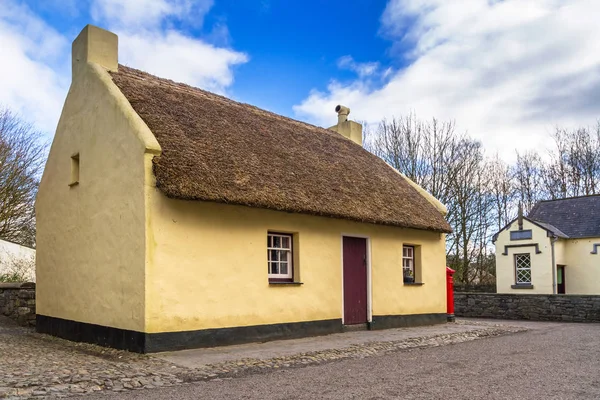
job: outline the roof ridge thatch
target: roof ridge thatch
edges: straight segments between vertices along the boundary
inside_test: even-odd
[[[118,72],[110,72],[113,80],[155,136],[162,149],[161,155],[153,158],[153,166],[157,188],[170,198],[217,202],[351,220],[355,221],[445,232],[452,231],[442,214],[387,163],[338,133],[286,117],[184,84],[161,78],[121,65]]]
[[[344,139],[349,140],[338,133],[328,129],[303,121],[297,120],[293,118],[281,115],[271,111],[260,108],[251,104],[235,100],[216,93],[192,86],[183,82],[179,82],[166,78],[160,78],[138,69],[119,64],[119,69],[127,69],[129,73],[133,74],[132,78],[135,79],[145,80],[144,76],[151,76],[160,79],[160,84],[169,84],[175,88],[187,90],[192,95],[197,95],[201,94],[212,100],[222,101],[224,103],[233,106],[247,108],[261,115],[281,120],[285,120],[303,126],[320,131],[321,133],[330,135]]]

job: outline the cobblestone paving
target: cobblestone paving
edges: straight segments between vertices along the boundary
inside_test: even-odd
[[[525,331],[525,328],[487,324],[482,324],[481,328],[467,332],[418,337],[395,341],[361,343],[342,348],[302,353],[290,356],[267,359],[243,359],[207,365],[194,369],[177,366],[155,358],[91,345],[74,343],[44,335],[39,335],[26,328],[17,327],[0,319],[0,399],[16,399],[48,397],[65,397],[103,391],[124,391],[175,385],[195,381],[223,379],[286,368],[294,368],[352,358],[363,358],[398,351],[408,351],[412,349],[448,345],[483,338]]]
[[[19,327],[4,319],[0,319],[0,398],[16,399],[48,396],[65,397],[71,395],[89,393],[105,390],[122,391],[140,388],[149,388],[174,385],[182,382],[178,375],[183,369],[157,359],[137,354],[104,348],[92,345],[71,342],[44,335],[35,334],[31,329]]]

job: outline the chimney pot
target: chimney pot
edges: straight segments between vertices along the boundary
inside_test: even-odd
[[[348,116],[350,112],[350,108],[341,105],[337,105],[335,109],[335,110],[338,115],[338,123],[340,123],[344,122],[348,120]]]
[[[357,144],[362,146],[362,125],[353,121],[348,120],[348,116],[350,112],[350,108],[346,107],[342,105],[336,105],[335,110],[338,115],[338,121],[337,125],[328,128],[339,133],[345,137],[351,140]]]

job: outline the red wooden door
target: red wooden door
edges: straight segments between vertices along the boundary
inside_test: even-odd
[[[348,325],[355,324],[362,324],[367,322],[367,286],[366,239],[362,238],[348,237],[343,237],[343,257],[344,311],[344,324]]]

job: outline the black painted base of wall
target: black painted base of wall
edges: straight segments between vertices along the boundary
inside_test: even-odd
[[[174,332],[146,333],[68,320],[38,314],[36,318],[36,330],[40,333],[48,334],[72,341],[90,343],[140,353],[148,353],[196,348],[220,346],[285,339],[290,339],[331,334],[343,331],[342,319],[337,319],[251,326]],[[446,322],[447,314],[419,314],[409,315],[374,316],[369,328],[374,330],[383,329],[437,324]]]
[[[145,352],[146,334],[139,332],[98,325],[69,320],[36,314],[36,332],[41,333],[48,334],[72,341],[90,343],[118,349],[141,353]]]
[[[398,315],[376,316],[372,316],[372,321],[370,325],[370,329],[374,330],[395,328],[420,326],[447,323],[447,313],[432,313],[430,314]]]
[[[37,314],[36,319],[36,332],[48,334],[72,341],[90,343],[140,353],[147,353],[195,348],[210,347],[256,342],[324,335],[342,332],[342,320],[338,319],[276,324],[188,331],[155,333],[145,333],[51,317]]]
[[[193,348],[210,347],[240,344],[254,342],[262,342],[280,339],[289,339],[323,335],[342,332],[342,319],[325,320],[289,323],[211,329],[192,331],[170,332],[147,334],[146,339],[146,352],[156,352],[177,350]]]

